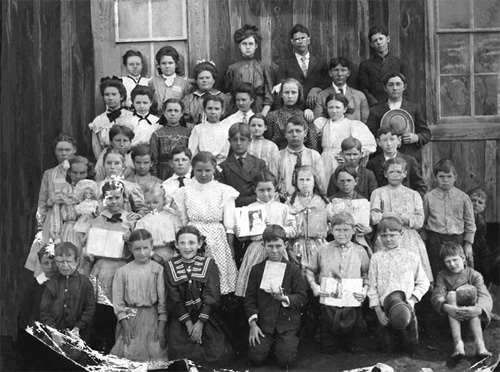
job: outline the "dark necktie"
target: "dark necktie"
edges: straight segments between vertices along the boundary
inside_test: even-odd
[[[179,178],[178,176],[179,184],[179,188],[183,187],[185,186],[184,181],[183,181],[185,177],[184,176],[180,176]]]
[[[121,218],[122,214],[120,213],[116,213],[118,214],[114,214],[109,218],[106,220],[109,222],[115,223],[119,222],[123,222],[123,220]]]
[[[343,89],[341,88],[339,88],[339,94],[344,94],[343,91]]]
[[[121,107],[113,111],[108,111],[107,116],[110,122],[114,122],[121,114],[122,107],[121,109]]]
[[[244,165],[244,158],[242,157],[240,157],[237,159],[241,167],[242,169]]]
[[[297,157],[297,161],[295,167],[296,168],[298,168],[302,166],[302,152],[294,152],[293,154]]]
[[[149,113],[147,115],[143,116],[139,115],[136,111],[134,111],[134,115],[138,117],[139,118],[138,122],[142,121],[143,120],[144,120],[151,125],[152,124],[150,120],[148,119]]]

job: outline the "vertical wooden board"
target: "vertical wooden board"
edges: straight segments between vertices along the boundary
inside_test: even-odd
[[[429,191],[433,184],[432,168],[433,160],[433,152],[434,144],[432,142],[423,147],[422,152],[422,175],[425,182]]]
[[[389,19],[389,4],[388,4],[390,0],[368,0],[369,8],[369,28],[379,25],[384,25],[382,26],[388,27]],[[366,38],[368,35],[366,33]]]
[[[497,146],[497,141],[493,140],[485,141],[484,164],[484,189],[488,197],[488,200],[486,212],[486,221],[499,221],[499,201],[497,193],[497,185],[499,174],[499,168],[497,154],[498,149]]]
[[[265,0],[263,4],[263,13],[271,15],[271,46],[273,67],[276,68],[280,62],[288,58],[292,55],[292,46],[290,40],[290,32],[294,24],[293,21],[293,9],[294,3],[290,0],[275,0],[269,1]]]
[[[390,38],[390,42],[389,49],[390,53],[396,56],[400,56],[400,38],[399,40],[400,32],[399,22],[400,18],[400,0],[388,0],[388,23],[387,27]]]
[[[313,22],[311,10],[312,4],[315,0],[294,0],[293,3],[293,13],[292,17],[294,26],[296,24],[301,24],[309,28]]]
[[[215,61],[219,76],[215,85],[219,90],[222,86],[222,81],[226,68],[233,62],[232,57],[233,50],[236,48],[230,26],[230,21],[228,4],[228,0],[222,0],[218,1],[211,1],[209,9],[210,33],[209,37],[210,41],[210,60]]]
[[[451,158],[455,163],[457,168],[458,178],[455,185],[464,192],[473,187],[479,186],[484,187],[483,183],[484,165],[484,141],[456,141],[452,143],[452,151]]]
[[[352,86],[353,82],[357,81],[357,76],[358,66],[361,59],[360,54],[360,47],[359,34],[356,25],[358,25],[360,16],[358,12],[358,1],[344,0],[339,0],[337,3],[337,25],[338,31],[337,35],[338,43],[337,56],[342,56],[348,59],[351,63],[351,74],[348,80],[348,84]]]
[[[426,107],[426,114],[428,125],[432,125],[437,124],[437,112],[438,110],[436,106],[437,99],[436,94],[436,76],[437,62],[435,50],[435,37],[434,33],[435,28],[434,5],[434,0],[426,0],[424,4],[425,20],[425,66],[425,83],[426,105],[422,107]]]
[[[445,158],[452,159],[452,142],[444,141],[437,141],[436,142],[432,142],[428,145],[432,146],[431,155],[432,155],[432,159],[429,164],[429,172],[431,176],[430,183],[427,185],[431,188],[434,188],[436,186],[433,177],[433,173],[434,165],[440,160]]]
[[[359,50],[357,54],[359,58],[359,60],[354,68],[358,71],[358,67],[360,62],[370,57],[370,49],[368,40],[369,24],[370,13],[369,12],[369,0],[357,0],[358,8],[358,14],[359,14],[357,27],[359,44]],[[352,85],[357,88],[357,78]]]
[[[188,0],[187,2],[188,36],[189,44],[188,42],[189,56],[189,71],[192,71],[196,64],[196,61],[204,59],[210,60],[210,42],[209,5],[209,0]]]
[[[268,12],[267,12],[264,4],[265,0],[259,0],[259,7],[261,15],[260,18],[261,18],[260,29],[262,36],[262,41],[260,49],[261,57],[262,62],[268,65],[272,66],[273,62],[272,61],[272,15]],[[272,78],[275,80],[275,77]]]
[[[328,60],[335,56],[338,52],[338,40],[337,36],[341,29],[336,25],[338,24],[337,13],[337,1],[321,0],[313,0],[311,7],[311,18],[310,31],[312,36],[311,45],[311,49],[314,55],[325,58]],[[336,19],[336,22],[332,22],[332,19]]]

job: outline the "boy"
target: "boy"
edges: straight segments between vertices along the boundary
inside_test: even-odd
[[[239,196],[235,201],[237,207],[241,207],[246,206],[256,201],[255,189],[252,181],[255,175],[261,171],[267,169],[266,164],[264,161],[248,153],[248,148],[251,141],[251,136],[249,128],[247,124],[240,122],[232,125],[229,130],[229,140],[232,152],[225,161],[220,164],[219,182],[226,184],[233,187],[239,192]]]
[[[236,88],[235,95],[235,101],[238,111],[224,119],[223,122],[227,124],[228,127],[235,123],[242,122],[248,124],[249,120],[254,114],[251,108],[255,100],[255,89],[251,84],[247,83],[242,83]]]
[[[131,94],[131,100],[133,104],[133,114],[127,122],[129,126],[133,129],[135,135],[130,146],[133,148],[141,144],[149,144],[151,136],[154,132],[160,128],[159,119],[157,116],[150,114],[150,110],[153,102],[153,92],[148,86],[136,85]]]
[[[374,135],[381,126],[391,123],[391,119],[386,117],[388,123],[381,121],[386,113],[394,109],[401,109],[407,112],[410,116],[414,124],[414,133],[404,133],[402,136],[402,143],[400,151],[415,158],[420,165],[422,162],[422,148],[431,140],[431,133],[428,127],[424,113],[418,104],[408,101],[403,95],[407,87],[405,75],[395,72],[387,75],[384,81],[384,89],[388,95],[388,99],[371,108],[370,109],[370,114],[366,122],[367,126]]]
[[[287,141],[287,147],[279,152],[278,168],[278,172],[277,176],[279,188],[281,193],[287,196],[291,195],[296,191],[295,187],[292,183],[295,168],[304,165],[310,165],[315,168],[320,180],[319,189],[323,194],[326,188],[325,175],[325,168],[320,154],[316,151],[305,147],[304,142],[307,132],[308,123],[300,116],[296,116],[289,119],[285,127],[285,137]]]
[[[277,162],[279,155],[279,150],[277,145],[273,142],[265,138],[264,137],[264,132],[268,129],[266,117],[261,114],[255,114],[250,118],[249,127],[252,139],[248,148],[249,153],[265,161],[269,170],[273,175],[277,175]]]
[[[391,125],[379,128],[377,135],[377,143],[383,152],[368,161],[366,168],[372,171],[376,178],[379,187],[386,186],[388,182],[384,174],[384,163],[389,159],[397,157],[405,160],[407,164],[407,175],[403,181],[403,185],[416,191],[423,197],[427,189],[421,173],[420,167],[414,158],[398,151],[398,148],[401,144],[401,136]]]
[[[306,273],[307,279],[315,297],[329,297],[328,293],[322,292],[320,286],[322,278],[362,279],[362,292],[352,294],[360,304],[365,300],[368,289],[368,280],[369,258],[365,249],[361,246],[351,242],[354,232],[355,223],[351,214],[344,212],[332,216],[330,222],[334,241],[329,243],[326,248],[317,252],[311,261],[313,263]],[[321,304],[321,341],[324,352],[332,352],[335,344],[351,352],[354,325],[362,320],[361,307],[340,307]],[[350,313],[355,318],[350,327],[344,328],[338,326],[334,319],[339,317],[338,312],[345,314]]]
[[[400,344],[406,352],[414,352],[418,341],[418,327],[414,307],[429,289],[430,283],[420,263],[420,259],[415,254],[400,246],[403,232],[402,222],[397,217],[386,217],[378,224],[378,233],[384,248],[371,256],[369,271],[369,285],[368,294],[370,307],[375,310],[379,322],[378,331],[382,351],[391,353],[395,347],[395,339],[399,338]],[[410,313],[406,323],[399,327],[391,316],[389,304],[396,292],[402,292],[403,299],[399,301],[410,307]]]
[[[278,366],[288,368],[295,361],[299,340],[298,334],[300,327],[300,308],[307,302],[306,285],[299,268],[284,258],[287,243],[285,230],[281,226],[272,224],[267,226],[263,233],[263,240],[268,258],[267,260],[254,266],[250,273],[244,301],[245,312],[250,326],[248,356],[252,364],[261,365],[266,359],[274,343],[274,352]],[[280,288],[271,289],[267,292],[260,288],[267,261],[280,262],[286,264]]]
[[[41,322],[59,330],[69,329],[74,333],[81,336],[84,341],[88,335],[88,328],[92,321],[96,307],[93,287],[89,279],[83,275],[79,274],[77,270],[80,262],[80,254],[78,248],[70,242],[63,242],[55,247],[55,261],[57,266],[58,272],[55,277],[48,282],[42,297],[40,308],[40,314]]]
[[[187,146],[180,145],[175,147],[172,151],[172,157],[170,161],[170,165],[174,173],[173,175],[162,183],[164,189],[167,196],[171,196],[174,192],[180,188],[185,186],[192,182],[191,175],[191,165],[192,153]]]
[[[134,165],[135,175],[126,179],[128,181],[136,183],[140,186],[143,192],[148,186],[152,186],[154,184],[161,184],[161,180],[156,177],[151,175],[150,172],[152,164],[150,146],[148,145],[139,145],[133,149],[131,155]]]
[[[359,65],[358,85],[359,89],[364,93],[368,101],[370,107],[387,100],[387,96],[382,83],[386,74],[393,72],[400,72],[407,76],[408,68],[406,62],[394,56],[390,55],[388,51],[390,40],[387,30],[384,26],[374,26],[369,31],[368,37],[371,48],[375,51],[372,58],[364,61]]]
[[[355,191],[369,200],[373,191],[378,187],[377,181],[373,172],[360,165],[360,162],[363,156],[362,145],[360,141],[357,138],[349,137],[342,141],[341,146],[341,154],[344,159],[344,164],[347,166],[351,166],[355,168],[357,173],[357,183],[355,187]],[[333,174],[329,181],[327,195],[329,198],[339,191],[334,175]]]
[[[425,195],[423,201],[425,218],[421,235],[426,244],[429,258],[433,275],[436,276],[438,272],[445,268],[439,256],[439,252],[443,243],[447,241],[452,241],[458,243],[463,247],[469,266],[473,268],[473,253],[472,246],[476,229],[473,207],[469,196],[454,186],[457,176],[455,165],[451,160],[446,159],[442,159],[435,164],[433,172],[437,187],[432,190]]]
[[[325,102],[327,97],[331,94],[337,94],[339,93],[345,95],[349,103],[348,105],[349,109],[344,117],[354,120],[357,120],[366,123],[369,113],[369,108],[367,100],[363,93],[346,85],[346,83],[351,72],[350,68],[351,64],[346,58],[340,57],[331,59],[329,66],[329,74],[333,81],[332,85],[319,93],[316,97],[314,109],[314,114],[315,118],[322,116],[325,111]]]
[[[432,294],[431,302],[437,312],[442,315],[447,315],[450,326],[454,344],[454,350],[451,356],[454,359],[460,359],[465,357],[464,343],[461,336],[461,322],[468,323],[473,336],[477,355],[482,359],[492,355],[486,348],[483,337],[481,321],[487,326],[491,318],[491,312],[493,304],[492,299],[484,283],[482,275],[473,269],[466,266],[464,251],[460,245],[450,241],[442,244],[439,254],[446,268],[438,273],[435,288]]]

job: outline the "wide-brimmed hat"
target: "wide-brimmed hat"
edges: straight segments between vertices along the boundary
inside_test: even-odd
[[[384,303],[384,310],[386,315],[389,319],[390,323],[394,328],[399,329],[403,329],[407,327],[411,320],[412,315],[412,311],[410,306],[406,302],[406,294],[402,291],[394,291],[385,298]]]
[[[382,118],[380,126],[384,128],[389,127],[393,128],[398,133],[396,134],[401,135],[415,132],[415,128],[414,121],[410,114],[406,110],[402,109],[394,109],[386,112]]]
[[[475,286],[468,284],[464,284],[456,289],[456,296],[457,306],[474,306],[476,305],[477,297],[477,290]]]
[[[356,309],[349,307],[345,307],[343,308],[339,308],[336,310],[333,322],[333,332],[336,334],[346,334],[350,333],[353,329],[355,325],[356,321]]]

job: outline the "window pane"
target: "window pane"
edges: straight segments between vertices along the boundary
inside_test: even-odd
[[[185,20],[183,9],[184,0],[152,0],[152,11],[153,33],[153,37],[165,37],[184,38]]]
[[[491,75],[487,76],[475,76],[475,116],[492,115],[498,115],[498,75]]]
[[[469,0],[438,0],[439,24],[438,29],[445,29],[470,28],[470,20],[471,16],[470,11],[470,4]]]
[[[500,0],[473,0],[474,10],[474,28],[487,28],[500,27]]]
[[[441,77],[440,97],[441,101],[441,117],[467,116],[471,116],[470,99],[470,79],[466,76],[450,76],[446,77]]]
[[[474,67],[475,72],[500,72],[500,33],[486,33],[484,34],[477,34],[473,35],[474,53],[475,60]]]
[[[443,74],[458,74],[469,73],[470,59],[469,36],[461,34],[449,34],[445,35],[439,35],[439,47],[440,51],[439,54],[440,72]]]
[[[120,0],[118,3],[118,15],[119,39],[133,38],[131,39],[145,38],[149,38],[148,5],[147,1],[139,0]]]

